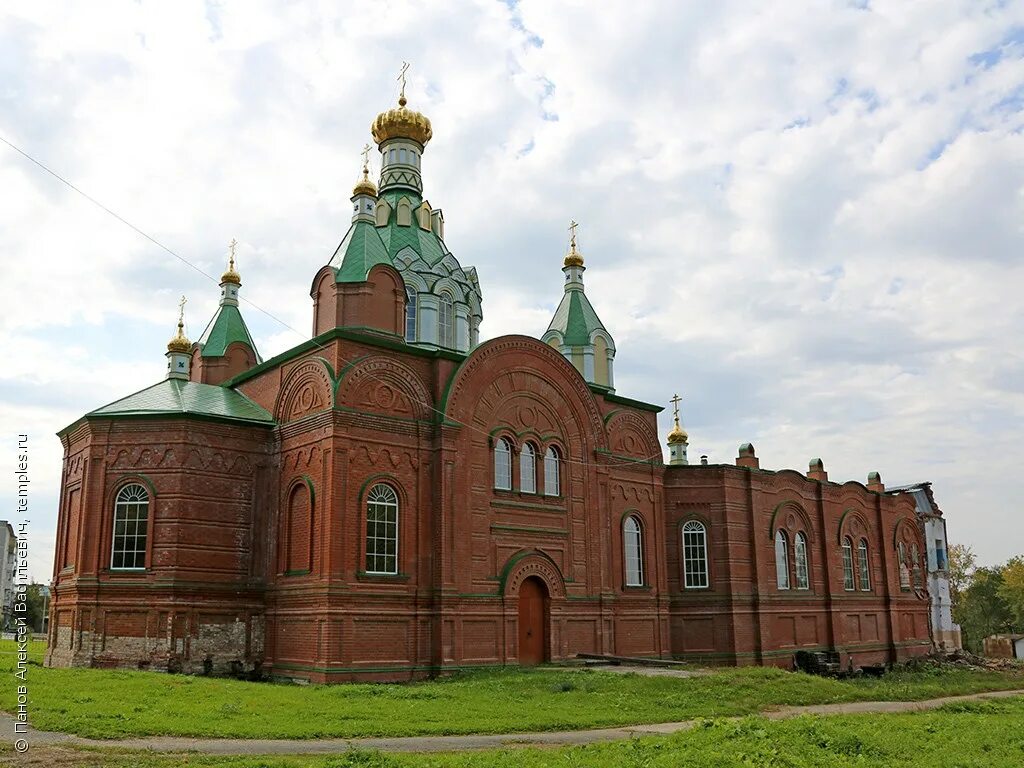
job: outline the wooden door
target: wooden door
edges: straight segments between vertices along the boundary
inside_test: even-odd
[[[519,591],[518,617],[519,631],[519,662],[523,665],[534,665],[547,661],[547,625],[548,599],[546,587],[543,582],[534,577],[528,577],[522,584]]]

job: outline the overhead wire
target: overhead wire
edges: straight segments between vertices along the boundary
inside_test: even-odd
[[[213,283],[219,284],[218,279],[119,214],[27,152],[0,134],[0,141],[42,170],[139,235]],[[638,463],[652,461],[656,458],[663,458],[663,453],[659,453],[629,461],[599,463],[586,460],[564,457],[559,460],[567,464],[575,464],[585,466],[603,466],[607,467],[634,466]],[[240,297],[242,301],[256,310],[307,341],[314,341],[293,327],[275,314],[245,297]],[[446,414],[431,403],[417,399],[407,393],[407,397],[440,417],[445,418]],[[459,426],[471,429],[489,438],[489,433],[473,424],[456,421]],[[327,350],[327,345],[315,342],[314,350]],[[387,382],[369,372],[369,378],[383,383]],[[342,357],[343,362],[351,364],[357,361]]]

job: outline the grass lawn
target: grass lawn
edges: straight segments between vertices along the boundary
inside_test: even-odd
[[[146,672],[81,669],[49,669],[34,665],[29,668],[29,704],[33,727],[101,738],[154,735],[257,738],[305,738],[490,733],[573,729],[751,714],[773,706],[869,700],[913,700],[973,692],[1024,687],[1024,674],[949,670],[891,674],[879,679],[840,681],[764,668],[730,669],[688,679],[626,675],[588,670],[532,669],[501,669],[469,673],[431,683],[312,686],[247,682]],[[13,643],[0,644],[0,675],[9,675],[14,663]],[[0,709],[15,710],[14,686],[0,686]]]
[[[1024,698],[954,705],[928,713],[807,717],[772,722],[758,716],[736,720],[705,720],[696,729],[666,737],[648,737],[587,746],[550,749],[513,749],[460,753],[393,755],[362,751],[334,756],[282,757],[227,757],[92,750],[55,750],[37,755],[38,765],[90,768],[314,768],[564,768],[616,767],[673,768],[677,766],[775,768],[983,768],[1024,766]]]

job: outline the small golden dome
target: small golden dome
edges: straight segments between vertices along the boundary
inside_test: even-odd
[[[169,340],[167,347],[167,352],[188,353],[191,351],[191,343],[184,333],[184,307],[187,300],[183,294],[179,302],[179,316],[176,335]]]
[[[184,334],[183,325],[183,321],[179,320],[176,335],[170,339],[167,345],[167,352],[183,353],[188,354],[191,350],[192,344]]]
[[[229,245],[229,262],[228,269],[221,275],[220,284],[231,283],[241,286],[241,280],[240,275],[235,266],[235,249],[238,243],[234,238]]]
[[[582,267],[584,264],[584,260],[582,255],[576,248],[574,243],[572,247],[565,257],[563,263],[563,267],[573,267],[571,266]]]
[[[373,197],[377,197],[377,190],[376,185],[369,179],[368,172],[368,166],[364,165],[362,178],[354,185],[352,196],[363,195],[368,195]]]
[[[229,268],[222,275],[220,280],[221,284],[228,283],[233,283],[237,285],[241,285],[241,280],[239,272],[235,268],[233,262],[229,266]]]
[[[379,114],[371,125],[371,132],[375,142],[379,145],[391,138],[405,138],[413,140],[425,146],[432,137],[432,129],[430,120],[423,114],[406,108],[407,101],[403,95],[399,100],[399,106],[386,111]]]
[[[668,435],[667,442],[671,445],[688,442],[688,433],[683,429],[681,427],[677,421]]]

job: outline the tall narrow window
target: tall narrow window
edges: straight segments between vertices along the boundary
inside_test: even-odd
[[[806,537],[803,532],[798,532],[795,537],[794,548],[796,589],[805,590],[809,589],[809,578],[808,557]]]
[[[556,496],[560,495],[560,458],[557,448],[552,446],[547,449],[544,459],[544,493],[548,496]]]
[[[691,520],[686,522],[682,528],[684,587],[688,589],[699,588],[705,588],[709,586],[706,531],[705,526],[700,522]]]
[[[111,569],[144,569],[146,564],[149,494],[141,484],[130,484],[123,487],[118,493],[115,500]]]
[[[853,562],[852,543],[849,537],[844,537],[842,544],[842,557],[844,584],[844,589],[850,591],[855,590],[854,567]]]
[[[366,572],[370,573],[389,574],[397,574],[398,524],[398,497],[394,489],[384,483],[372,486],[367,496]]]
[[[405,320],[405,336],[407,341],[412,342],[416,342],[417,328],[417,293],[411,286],[407,286],[406,291],[407,296]]]
[[[923,584],[920,553],[917,543],[915,543],[911,545],[911,564],[913,579],[913,586],[918,589],[922,588]]]
[[[870,591],[871,587],[870,572],[870,564],[867,541],[863,538],[859,541],[858,548],[858,560],[860,589],[863,591]]]
[[[644,582],[643,571],[643,553],[641,525],[635,516],[628,516],[624,523],[623,535],[624,547],[625,581],[626,586],[643,586]]]
[[[525,443],[520,454],[520,490],[525,493],[536,493],[536,456],[533,446],[529,443]]]
[[[775,537],[775,552],[777,583],[777,587],[782,590],[786,590],[790,589],[790,583],[788,561],[788,541],[786,535],[782,530],[777,530]]]
[[[902,541],[897,543],[897,551],[900,585],[901,589],[909,590],[911,585],[910,576],[910,570],[907,561],[906,547]]]
[[[449,293],[442,293],[440,297],[439,314],[439,343],[443,346],[450,348],[454,348],[454,312],[453,299]]]
[[[495,444],[494,455],[494,484],[496,489],[505,490],[511,490],[511,447],[508,441],[504,438],[500,438]]]

